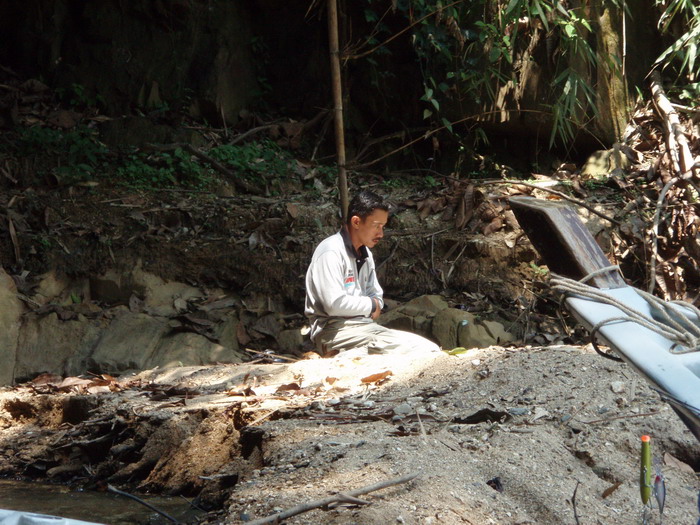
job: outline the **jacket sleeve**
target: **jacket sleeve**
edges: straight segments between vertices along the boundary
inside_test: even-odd
[[[379,284],[376,274],[376,271],[373,258],[370,260],[371,268],[370,274],[368,277],[364,294],[373,299],[375,298],[379,300],[381,309],[384,306],[383,297],[383,290]]]
[[[346,293],[344,285],[344,261],[340,254],[329,251],[319,256],[310,267],[307,282],[307,288],[311,290],[311,295],[315,310],[330,317],[343,317],[370,316],[374,306],[371,296],[354,296]]]

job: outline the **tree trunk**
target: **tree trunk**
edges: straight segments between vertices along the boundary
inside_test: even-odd
[[[625,19],[623,10],[615,6],[608,0],[593,0],[592,5],[592,14],[598,24],[599,28],[596,32],[596,44],[598,64],[597,71],[597,101],[598,117],[596,125],[604,141],[612,143],[620,140],[629,118],[629,114],[626,77],[625,73],[626,47]]]

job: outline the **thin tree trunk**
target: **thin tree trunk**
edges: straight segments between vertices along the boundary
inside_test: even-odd
[[[625,63],[625,17],[624,10],[617,7],[607,0],[596,0],[593,4],[597,17],[597,23],[600,29],[596,31],[597,45],[597,77],[598,117],[597,126],[601,131],[605,140],[615,142],[620,140],[624,131],[629,118]],[[620,63],[614,64],[613,59],[618,59]]]
[[[338,183],[343,221],[345,223],[348,210],[348,190],[346,168],[343,112],[342,91],[338,30],[338,17],[337,0],[328,0],[328,18],[329,40],[334,111],[335,134],[338,170]]]

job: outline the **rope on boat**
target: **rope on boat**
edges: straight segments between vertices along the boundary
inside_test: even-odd
[[[700,309],[689,303],[681,301],[674,301],[668,302],[639,289],[633,288],[650,306],[651,310],[657,316],[650,316],[630,307],[604,291],[584,283],[601,274],[614,271],[619,272],[619,266],[613,265],[594,271],[580,280],[576,280],[553,274],[550,283],[553,289],[562,294],[573,295],[616,307],[621,311],[622,315],[603,320],[592,327],[591,334],[595,335],[602,326],[618,322],[634,322],[660,335],[673,342],[669,352],[675,354],[684,354],[700,350]],[[690,319],[686,312],[696,316],[695,320]]]

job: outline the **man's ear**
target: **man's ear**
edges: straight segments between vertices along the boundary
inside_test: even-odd
[[[358,228],[360,224],[361,220],[359,216],[355,215],[351,217],[350,222],[351,226],[355,228]]]

